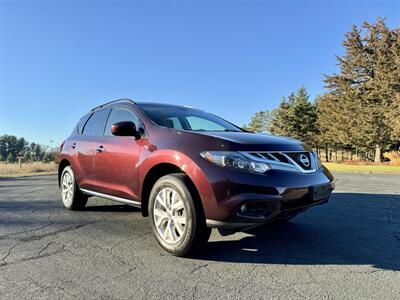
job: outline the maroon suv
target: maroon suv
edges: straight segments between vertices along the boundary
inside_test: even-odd
[[[73,210],[84,209],[89,196],[97,196],[135,206],[140,207],[144,217],[149,215],[155,237],[162,248],[176,255],[185,255],[207,241],[213,228],[219,228],[221,234],[247,229],[273,221],[287,221],[311,206],[327,202],[334,187],[333,177],[310,148],[298,141],[283,137],[248,132],[212,114],[193,108],[172,105],[149,103],[137,103],[128,99],[121,99],[96,107],[81,119],[70,136],[61,146],[61,161],[59,167],[59,181],[64,207]]]

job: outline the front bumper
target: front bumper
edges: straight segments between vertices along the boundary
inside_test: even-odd
[[[286,172],[270,172],[267,176],[263,176],[241,172],[241,174],[220,174],[221,178],[213,178],[212,186],[215,196],[215,201],[207,201],[209,205],[205,205],[207,227],[229,229],[243,229],[253,227],[277,220],[290,218],[304,211],[313,206],[322,204],[328,201],[331,193],[335,186],[334,179],[327,169],[322,168],[316,172],[311,174],[302,174]],[[325,186],[328,190],[321,196],[317,197],[313,194],[316,186]],[[230,180],[225,178],[235,178],[235,181]]]
[[[275,201],[262,201],[255,203],[260,211],[260,207],[264,211],[258,214],[247,215],[240,212],[236,215],[241,218],[242,222],[237,220],[233,221],[222,221],[206,219],[207,226],[211,228],[232,229],[243,229],[255,227],[263,224],[285,219],[289,218],[307,210],[308,208],[325,203],[329,200],[329,197],[316,201],[309,201],[302,199],[294,200],[295,204],[291,203],[285,208],[286,204],[278,199]]]

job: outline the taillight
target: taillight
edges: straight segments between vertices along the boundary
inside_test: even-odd
[[[60,146],[60,151],[64,150],[63,149],[63,147],[65,143],[65,141],[63,141]]]

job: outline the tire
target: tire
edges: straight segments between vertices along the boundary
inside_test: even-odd
[[[70,210],[81,210],[85,208],[89,196],[84,195],[79,189],[78,185],[77,185],[73,171],[71,167],[68,166],[63,169],[60,179],[60,187],[62,200],[65,207]]]
[[[170,253],[177,256],[186,256],[193,253],[209,240],[211,229],[206,226],[204,214],[200,203],[193,198],[193,194],[190,191],[190,184],[185,174],[172,174],[161,177],[154,185],[150,194],[149,203],[149,209],[150,217],[153,233],[157,241],[161,248]]]

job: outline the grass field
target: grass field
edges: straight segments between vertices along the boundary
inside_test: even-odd
[[[371,164],[367,165],[345,164],[335,163],[322,163],[332,172],[355,173],[399,173],[400,175],[400,166],[384,165],[375,165]]]
[[[0,162],[0,178],[21,177],[29,176],[44,175],[57,174],[57,164],[53,163],[44,163],[40,162],[28,163],[23,163],[21,169],[18,163],[11,163],[7,164],[3,162]]]

